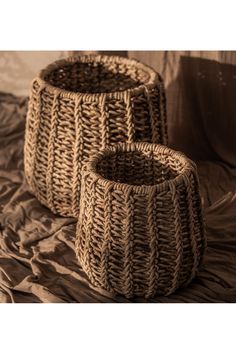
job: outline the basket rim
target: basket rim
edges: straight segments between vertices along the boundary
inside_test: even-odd
[[[136,59],[123,57],[115,55],[90,54],[88,55],[69,56],[69,57],[57,60],[51,63],[39,72],[38,76],[33,80],[32,85],[36,80],[40,85],[40,86],[47,89],[48,91],[61,96],[71,98],[77,98],[83,96],[88,97],[92,99],[96,99],[102,95],[108,96],[110,98],[115,98],[120,99],[129,92],[132,97],[144,91],[145,88],[154,88],[158,83],[162,82],[161,75],[151,67],[143,63]],[[84,92],[76,92],[60,88],[49,83],[45,80],[45,76],[53,70],[60,68],[63,65],[71,65],[76,62],[87,63],[92,62],[103,63],[103,62],[131,64],[141,69],[149,74],[149,78],[147,82],[142,84],[137,85],[136,87],[123,90],[115,91],[94,93]]]
[[[176,151],[166,146],[160,144],[156,144],[144,142],[138,142],[136,143],[120,143],[102,150],[96,154],[91,157],[90,161],[86,164],[82,170],[82,177],[86,175],[90,175],[94,180],[99,181],[100,185],[107,187],[111,187],[116,190],[121,190],[125,191],[132,190],[137,193],[149,193],[154,191],[161,192],[169,190],[171,184],[177,186],[183,183],[185,178],[190,176],[192,172],[197,170],[196,164],[180,151]],[[105,157],[120,152],[131,152],[133,151],[156,151],[168,154],[174,156],[178,159],[183,163],[184,170],[175,177],[162,182],[158,184],[150,185],[137,185],[118,182],[107,179],[97,172],[96,168],[98,163]]]

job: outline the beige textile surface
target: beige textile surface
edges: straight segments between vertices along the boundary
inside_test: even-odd
[[[97,292],[88,282],[76,259],[74,248],[75,220],[71,218],[55,217],[47,208],[42,206],[29,192],[24,178],[22,154],[26,108],[27,101],[23,98],[17,98],[11,95],[1,93],[0,98],[0,224],[0,302],[128,302],[122,296],[112,297],[105,293]],[[180,290],[168,297],[157,297],[148,301],[159,302],[236,302],[236,222],[235,218],[236,208],[236,171],[223,164],[212,162],[204,162],[199,165],[200,178],[205,208],[207,226],[208,248],[204,265],[195,279],[188,288]],[[134,302],[142,302],[147,300],[135,297]]]
[[[47,65],[53,61],[66,57],[71,53],[64,51],[0,51],[0,91],[10,92],[19,95],[28,95],[30,90],[30,84],[33,79],[41,68]]]

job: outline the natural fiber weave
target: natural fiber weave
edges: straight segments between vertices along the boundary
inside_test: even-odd
[[[160,76],[152,69],[134,60],[119,57],[107,56],[81,56],[58,61],[50,65],[33,81],[27,119],[25,142],[25,172],[27,180],[31,189],[40,202],[47,206],[55,213],[65,216],[77,216],[79,209],[80,181],[80,171],[91,155],[101,149],[118,142],[144,141],[167,144],[166,109],[164,87]]]
[[[135,144],[120,144],[97,154],[84,169],[82,175],[81,205],[76,237],[76,252],[79,260],[84,270],[93,284],[109,291],[122,294],[129,298],[135,296],[144,296],[148,298],[156,294],[168,295],[175,291],[178,287],[187,285],[194,277],[202,259],[205,246],[205,239],[197,172],[194,163],[181,154],[161,145],[142,143]]]

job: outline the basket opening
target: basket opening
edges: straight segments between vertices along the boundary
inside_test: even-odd
[[[174,179],[176,177],[184,171],[185,165],[182,161],[175,156],[153,151],[144,152],[136,151],[134,152],[119,152],[110,154],[97,162],[96,171],[98,173],[104,178],[116,182],[134,185],[156,185],[168,180]]]
[[[104,62],[102,63],[94,61],[89,62],[70,62],[62,64],[58,67],[48,71],[43,76],[44,80],[53,86],[73,92],[90,93],[104,93],[122,91],[128,89],[132,89],[148,82],[150,78],[149,73],[140,68],[133,65],[121,62]]]

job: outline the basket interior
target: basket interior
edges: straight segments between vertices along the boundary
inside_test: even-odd
[[[73,63],[65,63],[54,69],[47,71],[43,78],[47,82],[52,85],[59,88],[74,92],[89,93],[103,93],[121,91],[139,86],[139,85],[147,83],[150,77],[149,73],[137,66],[121,62],[98,62],[94,61],[88,62],[80,62],[78,61]]]
[[[185,168],[185,164],[182,159],[165,153],[145,152],[135,151],[137,152],[119,152],[108,155],[98,162],[96,168],[96,172],[100,174],[103,178],[117,182],[133,185],[156,185],[168,180],[173,179],[183,172]]]

